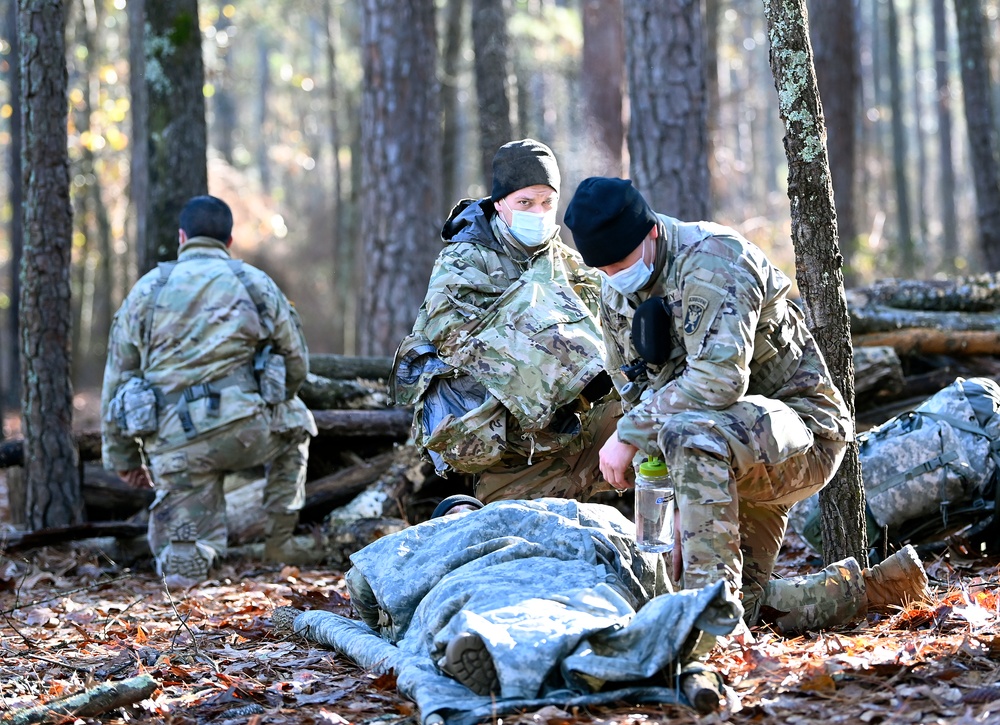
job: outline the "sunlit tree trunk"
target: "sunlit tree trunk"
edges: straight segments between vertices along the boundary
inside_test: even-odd
[[[721,174],[717,158],[721,105],[719,79],[719,23],[723,0],[704,0],[705,15],[704,22],[706,42],[704,60],[706,87],[706,156],[708,163],[710,192],[709,217],[718,209],[721,199]]]
[[[129,262],[126,287],[130,286],[136,276],[156,265],[155,259],[148,257],[147,233],[150,208],[149,97],[145,80],[146,59],[144,50],[145,36],[145,0],[130,0],[127,4],[129,56],[129,81],[131,132],[129,176],[129,219],[131,224],[133,260]]]
[[[160,261],[175,259],[178,247],[178,216],[185,202],[193,196],[207,193],[207,133],[205,117],[204,72],[197,0],[146,0],[145,76],[149,115],[150,179],[146,243],[147,253],[146,262],[151,267]]]
[[[498,148],[513,139],[508,89],[509,47],[509,36],[507,28],[507,12],[503,0],[472,0],[472,35],[475,54],[474,68],[478,103],[479,137],[479,154],[483,180],[488,194],[492,184],[492,160]]]
[[[269,151],[269,119],[268,100],[271,86],[270,67],[270,42],[265,28],[258,39],[257,50],[257,72],[258,82],[256,91],[254,115],[256,131],[256,145],[255,152],[257,168],[263,193],[269,194],[272,185]]]
[[[631,177],[655,210],[686,220],[699,220],[707,217],[708,182],[706,116],[707,112],[701,18],[701,0],[624,0],[625,29],[630,108],[628,143]]]
[[[989,57],[984,29],[988,27],[980,0],[954,0],[958,32],[966,123],[971,151],[971,160],[976,197],[980,245],[982,256],[989,271],[1000,271],[1000,176],[997,131],[989,71]]]
[[[933,0],[935,56],[935,73],[936,83],[939,169],[938,192],[941,211],[943,270],[954,273],[959,252],[957,229],[957,214],[955,201],[956,187],[952,145],[951,93],[948,67],[948,41],[945,0]]]
[[[584,41],[581,74],[582,92],[586,110],[585,118],[588,137],[593,139],[593,148],[588,154],[589,172],[595,175],[620,176],[624,174],[624,157],[625,125],[623,111],[623,101],[626,85],[622,0],[583,0],[582,8]]]
[[[361,235],[364,262],[360,339],[362,354],[390,355],[410,329],[424,295],[432,264],[440,246],[440,229],[445,211],[441,199],[441,141],[434,0],[364,0],[362,8],[362,56],[364,77],[361,116],[362,126]]]
[[[80,523],[84,517],[78,467],[78,455],[72,435],[72,387],[70,381],[70,354],[71,320],[69,275],[72,227],[67,150],[67,71],[65,59],[65,4],[59,0],[19,0],[19,22],[23,131],[25,247],[22,263],[21,315],[22,414],[24,437],[24,467],[27,523],[33,529]]]
[[[916,269],[915,246],[912,231],[909,185],[907,169],[908,154],[903,105],[903,84],[900,54],[899,23],[895,0],[887,0],[887,44],[890,81],[890,95],[894,182],[896,202],[897,234],[896,243],[900,253],[900,265],[903,276],[912,278]]]
[[[842,273],[843,259],[839,250],[837,224],[826,146],[823,114],[814,72],[805,0],[763,0],[770,43],[770,59],[779,99],[779,112],[785,125],[785,149],[789,166],[788,193],[791,204],[792,234],[796,260],[796,277],[805,305],[806,322],[815,336],[835,382],[854,413],[854,374],[850,324]],[[864,513],[866,504],[856,443],[851,443],[835,478],[820,494],[823,553],[827,563],[853,555],[863,567],[867,565],[867,539]]]
[[[858,35],[857,0],[813,0],[809,5],[811,38],[818,86],[821,96],[828,137],[827,143],[831,177],[834,194],[840,245],[845,257],[845,281],[848,286],[857,282],[853,267],[857,250],[857,227],[855,215],[856,165],[857,153],[856,144],[860,94],[860,55]]]
[[[216,44],[218,56],[218,66],[214,83],[214,93],[211,99],[211,107],[213,111],[212,128],[214,132],[215,145],[220,155],[231,165],[234,160],[234,136],[237,128],[236,105],[232,92],[233,56],[234,50],[231,42],[228,38],[232,24],[226,9],[232,7],[229,0],[224,0],[218,3],[218,19],[216,23],[216,37],[223,33],[228,37],[224,44]]]
[[[925,112],[922,83],[924,55],[920,46],[918,27],[919,19],[918,14],[919,6],[913,2],[910,7],[910,35],[911,43],[910,60],[912,67],[912,72],[908,74],[912,79],[912,94],[914,118],[912,125],[913,137],[916,145],[917,169],[914,196],[916,207],[916,222],[917,234],[914,245],[923,252],[916,261],[916,270],[920,272],[933,271],[936,254],[929,254],[929,237],[928,233],[930,202],[928,193],[930,186],[923,181],[928,178],[928,163],[926,135],[923,130]]]

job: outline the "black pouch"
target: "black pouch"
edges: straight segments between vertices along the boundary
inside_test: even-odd
[[[661,365],[667,362],[671,353],[670,334],[671,314],[663,297],[652,297],[638,306],[633,318],[631,335],[634,348],[646,363],[654,365]]]

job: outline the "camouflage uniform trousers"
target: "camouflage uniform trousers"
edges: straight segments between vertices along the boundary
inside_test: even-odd
[[[612,488],[603,479],[599,465],[600,448],[616,430],[616,423],[622,412],[621,403],[616,400],[598,404],[583,414],[583,430],[579,444],[571,450],[551,454],[531,463],[501,463],[482,472],[476,483],[475,496],[485,503],[499,500],[532,499],[547,497],[571,498],[586,501],[591,495]]]
[[[783,402],[759,396],[747,396],[724,410],[691,411],[664,417],[657,439],[673,479],[678,510],[682,571],[674,574],[683,588],[700,588],[724,578],[742,596],[746,622],[756,623],[762,603],[766,605],[766,592],[787,525],[788,513],[793,504],[822,489],[834,475],[846,449],[845,443],[816,438],[799,415]]]
[[[186,445],[164,452],[158,451],[149,455],[149,464],[157,496],[150,508],[148,539],[160,574],[178,573],[193,576],[226,552],[228,534],[223,483],[227,473],[269,463],[262,507],[267,515],[297,513],[304,504],[309,435],[299,429],[278,433],[270,431],[268,415],[241,420],[205,435]]]

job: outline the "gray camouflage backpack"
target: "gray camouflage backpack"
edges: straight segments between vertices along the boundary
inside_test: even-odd
[[[884,533],[895,543],[920,540],[952,528],[957,521],[971,520],[982,532],[995,527],[998,472],[1000,468],[1000,386],[991,378],[977,377],[968,379],[959,378],[915,408],[859,435],[859,454],[867,502],[866,514],[869,544],[875,544]],[[818,550],[821,542],[818,494],[794,507],[791,517],[792,527]]]

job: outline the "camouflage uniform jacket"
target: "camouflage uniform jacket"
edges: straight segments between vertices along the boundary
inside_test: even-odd
[[[410,352],[424,350],[434,352],[446,365],[424,369],[418,381],[396,374],[394,382],[396,402],[418,405],[434,377],[469,375],[507,410],[505,423],[496,425],[496,411],[483,410],[479,428],[505,429],[505,445],[520,449],[520,456],[556,451],[568,442],[556,417],[559,408],[577,399],[585,385],[602,370],[604,353],[599,324],[599,286],[597,274],[585,266],[577,252],[563,244],[557,235],[536,249],[525,249],[495,220],[483,211],[492,202],[488,199],[462,201],[456,206],[441,232],[446,244],[435,263],[424,300],[411,334],[401,343],[396,364]],[[421,431],[419,408],[414,423],[415,439],[422,445],[432,431]]]
[[[116,314],[112,326],[102,392],[102,432],[104,465],[111,470],[131,470],[142,464],[139,439],[125,436],[108,410],[119,386],[132,378],[142,377],[162,394],[176,394],[192,386],[225,378],[242,368],[249,371],[257,347],[267,341],[277,353],[285,356],[287,401],[269,407],[255,391],[229,385],[221,391],[218,415],[208,415],[206,398],[189,403],[189,412],[199,435],[250,416],[269,415],[272,431],[303,429],[315,434],[315,421],[301,400],[294,396],[308,373],[308,351],[297,313],[269,275],[247,264],[242,265],[247,279],[257,290],[264,308],[259,315],[249,293],[229,265],[230,255],[224,244],[208,237],[193,237],[183,244],[175,266],[156,298],[156,307],[150,317],[148,308],[161,275],[157,268],[139,279]],[[189,443],[174,405],[158,405],[158,434],[146,436],[141,443],[147,453],[163,452]],[[269,337],[266,327],[274,327]]]
[[[607,366],[630,409],[618,424],[618,438],[647,452],[656,451],[657,432],[667,416],[690,410],[722,410],[749,393],[780,400],[796,411],[817,437],[837,441],[853,440],[853,422],[841,394],[833,384],[827,366],[797,307],[787,297],[792,283],[758,248],[730,228],[710,223],[687,223],[659,214],[660,227],[652,286],[634,295],[624,296],[605,283],[602,292],[602,317],[607,347]],[[670,315],[670,358],[661,366],[647,366],[647,375],[629,392],[620,368],[639,359],[630,334],[636,306],[653,296],[663,297]]]

